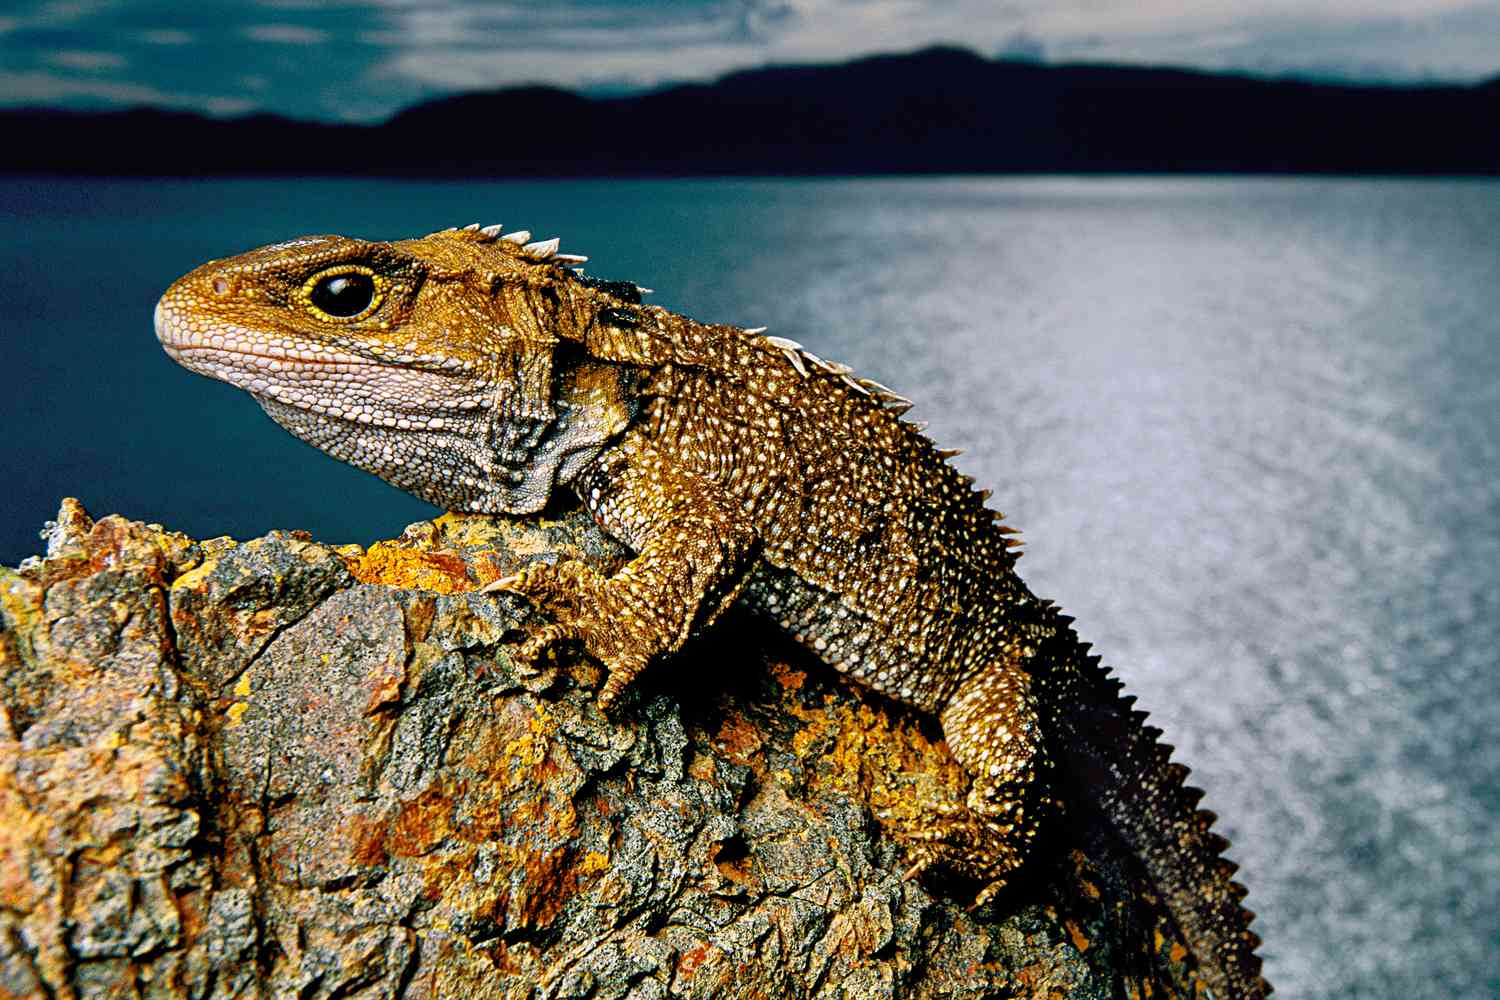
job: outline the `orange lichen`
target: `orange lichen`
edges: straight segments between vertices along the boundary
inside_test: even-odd
[[[1098,887],[1086,877],[1086,873],[1090,870],[1091,866],[1086,855],[1080,850],[1075,849],[1070,853],[1070,857],[1074,864],[1074,873],[1078,884],[1085,895],[1090,899],[1097,900],[1101,898],[1101,893]]]
[[[707,942],[702,942],[686,951],[679,957],[677,964],[677,971],[680,976],[691,977],[703,963],[715,953],[723,954],[717,947]]]
[[[780,661],[770,664],[772,676],[785,688],[792,691],[801,690],[807,680],[806,672],[795,669]]]
[[[415,798],[403,803],[398,814],[390,826],[387,842],[389,851],[395,855],[411,857],[422,855],[430,851],[452,833],[452,819],[455,797],[463,795],[464,789],[446,789],[440,784],[427,789]]]
[[[725,716],[716,734],[716,744],[734,763],[753,764],[757,763],[757,755],[764,745],[764,737],[761,732],[740,714],[733,712]]]
[[[389,856],[386,846],[387,824],[382,821],[371,821],[363,817],[357,816],[350,819],[353,830],[351,858],[357,864],[372,867],[384,864]]]

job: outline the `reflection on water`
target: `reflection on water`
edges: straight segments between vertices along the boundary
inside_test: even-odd
[[[4,325],[7,515],[0,526],[0,555],[11,564],[37,547],[33,533],[62,495],[204,536],[300,526],[332,541],[382,538],[431,509],[284,436],[238,391],[189,376],[160,355],[149,328],[153,299],[172,278],[203,260],[312,230],[391,238],[474,221],[521,225],[595,257],[591,270],[658,288],[660,301],[704,318],[767,326],[911,395],[940,442],[969,450],[962,464],[1027,533],[1023,572],[1038,592],[1059,599],[1129,682],[1194,770],[1246,870],[1272,979],[1287,996],[1447,997],[1500,995],[1500,836],[1500,699],[1494,679],[1500,617],[1500,184],[1302,180],[924,179],[884,181],[411,184],[374,182],[0,183],[0,296]]]

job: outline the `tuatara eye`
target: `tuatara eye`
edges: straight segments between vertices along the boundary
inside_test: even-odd
[[[375,296],[375,283],[371,276],[357,272],[346,272],[323,277],[314,284],[309,294],[309,300],[316,308],[333,317],[346,318],[357,316],[369,308]]]

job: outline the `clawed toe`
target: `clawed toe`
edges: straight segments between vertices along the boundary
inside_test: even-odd
[[[603,577],[596,569],[576,560],[564,560],[555,564],[533,563],[511,575],[495,580],[479,589],[487,593],[505,592],[523,596],[554,622],[535,629],[514,653],[520,669],[538,674],[537,664],[550,648],[574,640],[593,658],[604,665],[608,673],[596,701],[601,710],[607,713],[644,669],[651,656],[665,647],[650,618],[621,611],[621,600],[611,589],[630,593],[628,583]]]
[[[902,875],[903,881],[915,881],[938,861],[937,856],[931,852],[920,848],[910,852],[911,865]]]
[[[531,563],[511,575],[494,580],[478,589],[483,593],[509,592],[533,600],[548,598],[571,587],[577,574],[569,570],[570,562],[554,564]]]
[[[944,869],[962,877],[979,881],[983,885],[969,909],[984,905],[1006,886],[1008,874],[1020,863],[1020,851],[1004,828],[960,804],[944,802],[927,805],[922,827],[907,832],[909,867],[903,875],[904,880],[910,881],[933,869]]]
[[[983,906],[998,894],[1009,882],[1003,878],[997,878],[987,883],[981,890],[968,908],[971,912]]]
[[[492,593],[513,591],[520,574],[511,575],[493,580],[478,588],[478,593]]]
[[[553,623],[536,628],[513,654],[519,668],[532,676],[540,672],[539,664],[550,648],[564,642],[576,640],[587,644],[587,632],[596,598],[597,573],[574,561],[564,561],[556,564],[532,563],[513,574],[495,580],[479,588],[482,593],[511,593],[524,598],[555,619]]]
[[[579,637],[578,630],[574,627],[560,622],[541,627],[528,637],[517,650],[516,659],[534,671],[537,664],[553,645]]]

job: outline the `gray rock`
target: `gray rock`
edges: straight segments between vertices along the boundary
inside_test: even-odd
[[[47,554],[0,576],[0,996],[620,998],[797,997],[906,998],[1194,996],[1193,976],[1170,920],[1106,831],[1060,823],[1021,880],[978,913],[966,909],[975,887],[934,877],[904,882],[901,840],[921,796],[959,793],[964,781],[930,721],[850,686],[758,623],[736,615],[651,672],[609,720],[593,706],[600,668],[569,656],[540,676],[517,670],[510,653],[534,617],[524,602],[471,591],[531,559],[585,558],[609,569],[626,556],[577,512],[529,524],[448,516],[366,549],[324,546],[296,533],[203,542],[113,516],[94,522],[70,499],[46,530]]]

